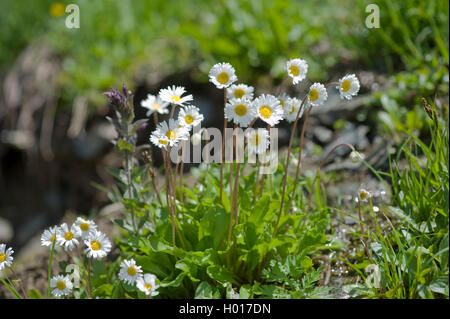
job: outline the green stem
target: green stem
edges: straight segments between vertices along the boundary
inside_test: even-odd
[[[50,285],[51,277],[51,270],[53,257],[56,241],[56,237],[53,241],[51,250],[50,254],[48,270],[48,283],[47,296],[49,300],[51,297],[51,289]]]

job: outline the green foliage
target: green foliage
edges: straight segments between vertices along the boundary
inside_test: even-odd
[[[394,198],[393,203],[396,207],[390,207],[390,214],[401,220],[395,227],[384,214],[392,229],[387,236],[382,233],[376,221],[376,228],[370,237],[372,241],[371,246],[376,264],[379,268],[381,289],[359,286],[351,286],[346,289],[354,295],[377,296],[381,294],[388,298],[449,298],[448,284],[449,272],[448,264],[449,226],[449,177],[448,116],[438,122],[427,120],[431,132],[432,140],[427,143],[406,132],[406,140],[399,148],[392,162],[390,174]],[[375,222],[377,216],[373,215]]]

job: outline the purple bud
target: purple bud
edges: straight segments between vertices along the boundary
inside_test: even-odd
[[[149,125],[149,124],[148,122],[144,122],[143,124],[139,126],[138,131],[142,131],[146,129]]]
[[[109,103],[113,105],[118,106],[122,105],[123,101],[123,97],[122,96],[118,90],[114,88],[111,88],[110,91],[104,92],[104,94],[108,97],[109,101]]]
[[[124,96],[127,97],[128,97],[130,92],[127,87],[126,84],[123,84],[123,88],[122,88]]]

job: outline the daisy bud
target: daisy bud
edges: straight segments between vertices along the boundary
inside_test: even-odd
[[[202,138],[201,133],[194,133],[191,138],[191,141],[193,145],[199,145],[201,142]]]
[[[350,159],[352,163],[361,163],[364,159],[364,155],[356,151],[352,151],[349,156]]]
[[[361,188],[358,192],[358,200],[365,201],[367,201],[371,196],[370,192],[366,190]]]

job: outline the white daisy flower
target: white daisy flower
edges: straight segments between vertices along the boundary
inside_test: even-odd
[[[158,138],[158,143],[162,145],[168,145],[163,142],[167,142],[170,147],[175,146],[182,140],[188,140],[189,136],[189,131],[185,126],[181,126],[178,120],[170,119],[168,125],[166,121],[159,123],[156,129],[152,134]],[[155,144],[155,138],[151,139],[154,144],[158,146],[158,144]]]
[[[54,226],[45,230],[41,236],[41,245],[44,246],[52,246],[56,239],[57,229],[58,231],[58,226]]]
[[[73,285],[71,281],[70,280],[68,275],[65,276],[61,275],[57,275],[59,276],[54,276],[50,281],[50,287],[55,289],[52,290],[52,294],[58,298],[63,297],[61,296],[69,295],[72,291]]]
[[[323,104],[327,99],[328,95],[326,89],[324,85],[320,83],[314,83],[310,88],[308,95],[308,103],[313,106],[319,106]]]
[[[153,292],[160,286],[156,284],[156,276],[152,274],[145,274],[144,276],[137,279],[136,283],[136,287],[147,295],[152,295]]]
[[[209,76],[210,82],[211,82],[216,85],[216,87],[220,89],[229,87],[231,84],[237,81],[237,78],[235,74],[235,71],[231,64],[227,63],[217,63],[210,69]]]
[[[239,84],[235,85],[233,84],[228,88],[227,93],[228,99],[249,99],[253,99],[253,96],[254,88],[245,84]]]
[[[169,144],[169,139],[165,136],[161,136],[154,131],[150,137],[150,141],[157,147],[166,149]]]
[[[56,237],[57,243],[58,245],[63,246],[66,251],[69,250],[71,251],[73,248],[79,244],[79,241],[76,239],[81,237],[81,232],[80,228],[75,225],[72,225],[70,229],[66,223],[64,223],[58,228]]]
[[[341,98],[345,98],[349,100],[353,97],[351,96],[356,96],[360,88],[360,84],[358,78],[353,74],[349,75],[347,75],[340,79],[339,82],[339,86],[335,87],[339,90]]]
[[[288,122],[292,122],[296,120],[298,111],[299,111],[302,101],[296,98],[289,98],[286,103],[286,105],[284,109],[284,117]],[[301,109],[299,117],[300,119],[304,112],[304,108]]]
[[[166,114],[170,113],[168,107],[169,103],[162,100],[161,97],[150,94],[148,94],[145,100],[141,101],[141,106],[147,109],[148,109],[146,116],[150,116],[152,113],[156,112],[162,114]]]
[[[169,85],[169,87],[165,89],[161,89],[159,92],[159,96],[161,100],[172,104],[179,105],[184,105],[184,103],[193,100],[193,96],[191,95],[187,95],[183,97],[181,96],[186,92],[184,87],[180,87],[180,86],[177,87],[173,85],[171,88]]]
[[[258,117],[271,126],[274,126],[280,122],[283,118],[283,110],[279,101],[275,96],[269,94],[265,95],[264,94],[256,98],[253,102],[253,106],[257,113]]]
[[[111,244],[109,240],[104,233],[99,231],[95,230],[90,233],[90,235],[84,242],[87,247],[84,252],[86,253],[88,258],[100,259],[106,256],[111,250]]]
[[[254,108],[253,109],[251,100],[247,99],[232,99],[227,102],[224,110],[225,118],[229,120],[242,127],[247,127],[257,115]]]
[[[289,76],[293,78],[293,83],[294,85],[298,83],[303,80],[306,76],[308,69],[308,65],[306,61],[298,58],[294,59],[292,59],[287,62],[286,66]]]
[[[0,244],[0,271],[7,267],[10,267],[13,261],[13,259],[12,255],[14,252],[11,247],[7,249],[6,248],[6,244]]]
[[[81,229],[81,237],[83,240],[88,238],[91,232],[96,230],[97,228],[97,226],[93,221],[84,219],[80,217],[78,217],[75,222],[74,224]]]
[[[187,106],[181,109],[178,115],[178,119],[179,123],[183,126],[188,127],[189,131],[193,126],[195,126],[199,125],[204,118],[202,114],[200,114],[199,109],[196,107],[192,105],[187,105]]]
[[[133,259],[129,260],[124,260],[121,264],[121,268],[119,272],[119,279],[131,285],[135,283],[137,279],[138,279],[142,277],[142,273],[141,266],[137,266],[135,261],[136,260]]]
[[[266,129],[259,128],[257,129],[252,129],[247,132],[246,131],[247,145],[248,149],[250,153],[255,154],[263,154],[266,150],[270,144],[268,132]]]
[[[281,95],[277,97],[281,105],[281,106],[283,109],[283,111],[287,102],[290,97],[285,93],[281,94]]]

